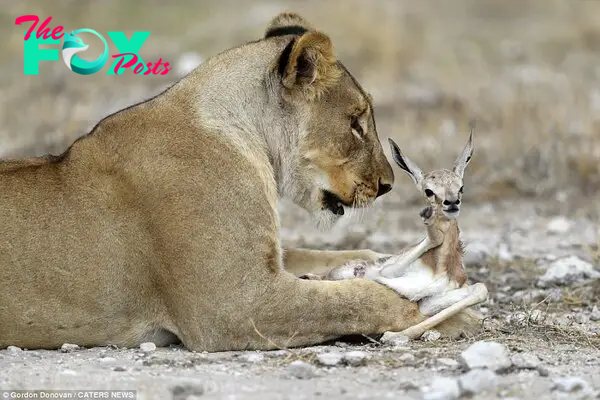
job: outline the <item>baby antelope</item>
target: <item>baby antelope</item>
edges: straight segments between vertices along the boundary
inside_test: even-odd
[[[322,277],[312,276],[311,279],[339,280],[359,278],[374,280],[393,289],[412,301],[418,302],[422,313],[427,316],[434,316],[402,333],[410,337],[418,337],[425,331],[472,305],[485,301],[488,297],[485,285],[479,283],[470,287],[466,285],[467,278],[462,260],[464,250],[457,221],[463,193],[463,180],[464,172],[472,157],[473,151],[473,132],[471,131],[468,141],[461,154],[454,163],[452,170],[440,169],[425,174],[415,163],[405,156],[395,142],[389,139],[394,160],[410,177],[427,202],[427,206],[421,211],[420,215],[427,229],[427,236],[417,244],[405,248],[400,254],[386,258],[382,262],[370,263],[361,262],[351,263],[332,269]]]

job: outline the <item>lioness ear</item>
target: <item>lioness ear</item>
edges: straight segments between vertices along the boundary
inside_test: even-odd
[[[317,97],[337,82],[341,75],[341,69],[336,65],[337,61],[333,53],[333,46],[328,36],[322,33],[315,31],[311,31],[304,34],[290,43],[282,53],[279,63],[279,71],[281,75],[283,86],[291,90],[299,89],[310,97]]]
[[[283,12],[273,18],[267,28],[265,34],[265,38],[288,35],[290,34],[301,35],[310,30],[312,30],[312,27],[303,17],[296,13],[288,12]]]

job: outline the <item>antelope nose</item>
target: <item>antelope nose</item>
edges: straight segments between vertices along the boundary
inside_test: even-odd
[[[383,183],[379,179],[378,188],[378,189],[376,197],[379,197],[391,191],[392,187],[392,185],[391,184]]]
[[[444,200],[443,203],[443,205],[447,206],[454,205],[459,205],[461,200],[457,199],[454,201]]]

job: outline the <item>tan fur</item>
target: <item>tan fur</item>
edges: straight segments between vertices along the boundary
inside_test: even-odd
[[[377,195],[390,190],[394,177],[375,130],[371,100],[339,62],[335,61],[328,37],[310,29],[300,17],[289,14],[276,17],[269,28],[302,25],[309,30],[302,35],[275,36],[230,49],[210,59],[157,97],[110,115],[60,156],[0,163],[0,347],[55,348],[66,342],[87,346],[113,344],[132,347],[148,339],[167,345],[176,335],[190,350],[264,349],[312,344],[349,334],[370,334],[401,330],[424,319],[417,306],[383,285],[365,280],[334,282],[304,281],[283,269],[285,257],[291,269],[317,269],[353,258],[375,259],[373,252],[308,253],[304,250],[281,250],[276,202],[285,195],[327,223],[338,218],[324,202],[326,189],[344,206],[369,205]],[[283,66],[286,78],[296,73],[296,80],[284,83],[278,67]],[[286,61],[282,54],[293,40],[294,50]],[[290,63],[302,56],[302,68],[294,71]]]
[[[308,30],[313,30],[312,25],[305,19],[301,16],[295,13],[291,12],[283,12],[278,15],[274,17],[267,27],[265,34],[274,29],[282,27],[295,26],[300,26],[305,28]]]
[[[464,251],[464,247],[459,237],[460,233],[457,220],[449,220],[443,216],[437,215],[434,222],[428,230],[428,234],[430,237],[434,234],[429,231],[434,230],[443,232],[443,236],[441,240],[441,245],[433,248],[424,253],[420,260],[433,270],[435,274],[443,273],[447,275],[450,281],[456,282],[459,287],[463,286],[467,280],[467,277],[462,260]]]

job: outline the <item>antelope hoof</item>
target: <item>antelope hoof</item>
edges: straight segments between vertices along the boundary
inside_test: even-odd
[[[429,225],[434,222],[433,221],[434,211],[432,206],[426,206],[419,214],[422,219],[425,225]]]

